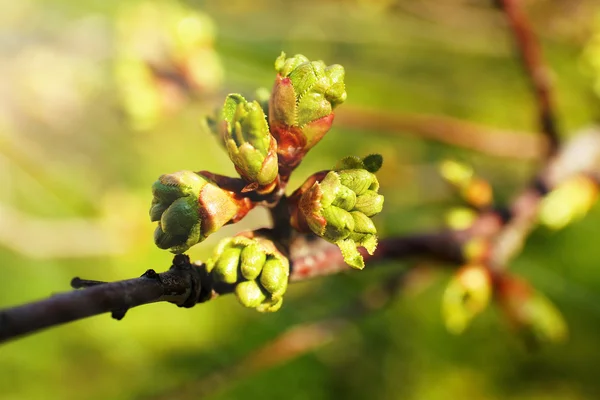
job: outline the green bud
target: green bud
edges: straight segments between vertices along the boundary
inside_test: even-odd
[[[492,287],[490,273],[488,269],[483,266],[474,264],[475,265],[467,265],[458,270],[447,286],[442,299],[442,311],[447,329],[452,333],[458,334],[463,332],[468,326],[472,319],[486,308],[490,301],[492,293]]]
[[[364,269],[364,261],[361,254],[357,249],[357,245],[355,241],[349,238],[347,239],[341,240],[334,243],[339,247],[345,262],[350,266],[356,269]]]
[[[378,194],[379,184],[374,174],[364,168],[366,160],[370,169],[377,170],[381,165],[381,155],[372,155],[362,159],[355,157],[347,157],[336,165],[336,170],[328,172],[326,176],[303,193],[298,202],[299,217],[295,213],[293,218],[302,218],[311,231],[321,237],[339,246],[347,263],[356,268],[361,268],[365,265],[361,255],[356,246],[362,246],[372,255],[377,245],[377,234],[375,226],[370,218],[382,210],[384,198]],[[294,224],[297,229],[301,229],[302,225]]]
[[[282,76],[286,77],[299,65],[309,62],[308,58],[302,55],[295,55],[294,57],[286,58],[285,52],[282,52],[275,62],[275,70]]]
[[[353,219],[354,223],[354,232],[369,234],[377,234],[376,228],[372,220],[367,216],[363,213],[358,211],[354,211],[350,213]]]
[[[194,225],[198,225],[198,209],[197,202],[188,196],[175,200],[162,214],[160,220],[162,228],[166,231],[170,232],[171,235],[180,236],[185,235],[193,229]]]
[[[289,268],[283,261],[276,258],[270,258],[265,262],[260,278],[260,283],[267,291],[273,295],[280,295],[284,293],[287,287],[289,272]]]
[[[356,193],[349,188],[342,185],[338,191],[338,195],[331,204],[332,205],[340,208],[344,210],[352,210],[355,206],[357,199]]]
[[[369,217],[377,214],[382,211],[383,204],[384,200],[383,196],[372,190],[367,190],[365,193],[357,197],[355,202],[354,209],[363,213]]]
[[[289,260],[279,252],[271,241],[263,238],[249,238],[244,235],[222,240],[216,247],[214,256],[206,262],[206,268],[216,282],[222,282],[236,285],[235,291],[239,300],[244,306],[254,308],[261,312],[270,312],[275,311],[281,307],[283,295],[287,288],[289,273]]]
[[[264,302],[257,307],[256,306],[257,311],[264,313],[265,312],[274,312],[278,311],[281,307],[283,302],[283,298],[281,297],[275,297],[265,301]]]
[[[223,122],[221,133],[230,157],[240,175],[249,182],[255,182],[261,185],[267,185],[274,181],[278,173],[278,164],[275,139],[271,136],[264,112],[260,104],[256,101],[249,103],[240,94],[229,94],[226,99],[221,115]]]
[[[238,213],[238,206],[231,193],[225,191],[203,176],[190,171],[180,171],[175,173],[162,175],[152,186],[153,198],[149,214],[152,221],[158,221],[158,225],[154,233],[154,240],[157,246],[162,249],[167,249],[174,253],[183,253],[231,220]],[[220,213],[216,214],[210,211],[218,205]]]
[[[198,196],[199,192],[208,182],[205,178],[190,171],[181,171],[170,174],[161,175],[157,181],[152,185],[153,201],[153,206],[160,205],[168,207],[168,205],[180,197],[184,197],[189,195],[194,196]],[[152,221],[156,221],[160,219],[160,215],[153,217]]]
[[[368,190],[373,190],[378,191],[379,185],[375,175],[364,169],[349,169],[339,171],[339,175],[341,183],[355,192],[356,195],[362,195]]]
[[[344,82],[344,68],[339,65],[326,66],[322,61],[310,61],[300,54],[287,59],[283,52],[275,63],[275,68],[278,73],[271,95],[268,108],[271,131],[278,144],[278,153],[280,164],[296,166],[307,151],[320,141],[330,128],[333,121],[333,110],[347,99]]]
[[[246,247],[245,247],[241,254],[241,272],[244,278],[250,280],[256,279],[260,274],[264,264],[267,256],[264,250],[260,248],[259,244],[252,244]]]
[[[322,209],[322,214],[327,222],[323,236],[330,241],[336,241],[348,237],[354,230],[354,220],[349,212],[340,208],[333,206]]]
[[[526,281],[515,276],[505,274],[500,277],[497,292],[498,301],[506,315],[513,324],[526,339],[539,343],[548,342],[559,342],[565,340],[568,335],[568,329],[565,321],[561,313],[547,297],[535,289]]]
[[[251,308],[256,308],[261,306],[261,304],[267,300],[267,296],[255,280],[250,280],[241,282],[236,285],[235,292],[236,296],[241,304],[246,307]]]
[[[239,277],[238,270],[242,249],[238,247],[229,247],[222,252],[212,272],[213,275],[216,281],[232,284],[236,283]]]
[[[342,66],[338,65],[327,66],[321,61],[308,61],[305,56],[298,55],[283,63],[283,67],[278,70],[276,62],[276,68],[280,76],[289,78],[293,88],[298,107],[296,125],[301,126],[330,114],[336,106],[344,102],[346,98],[344,79],[345,72]]]

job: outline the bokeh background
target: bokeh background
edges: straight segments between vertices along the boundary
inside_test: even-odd
[[[535,131],[535,105],[502,16],[487,0],[274,0],[188,1],[177,4],[171,1],[63,0],[0,1],[0,307],[12,306],[66,290],[72,276],[114,281],[140,275],[148,268],[163,270],[170,266],[171,255],[154,247],[148,213],[151,183],[162,173],[185,169],[234,174],[233,167],[201,120],[231,91],[251,94],[258,86],[270,87],[274,77],[273,62],[282,50],[345,65],[349,107],[381,111],[394,115],[417,113],[449,116],[509,130]],[[558,306],[569,326],[570,338],[564,343],[527,349],[492,306],[460,337],[447,332],[440,314],[440,298],[452,272],[433,268],[408,282],[389,306],[352,321],[314,350],[268,368],[242,360],[292,327],[327,318],[365,294],[365,289],[391,272],[416,266],[414,262],[399,262],[382,269],[338,275],[291,286],[282,311],[267,316],[240,307],[232,295],[188,310],[161,303],[133,309],[120,323],[104,315],[41,332],[0,346],[0,399],[82,399],[211,398],[365,399],[600,399],[600,247],[598,243],[600,208],[594,207],[586,218],[556,232],[541,228],[534,231],[510,270],[526,278]],[[536,167],[536,161],[492,157],[425,140],[399,128],[396,135],[337,125],[309,155],[293,178],[292,187],[314,171],[328,168],[339,158],[351,154],[383,153],[386,161],[380,177],[387,205],[376,221],[384,237],[442,227],[446,210],[460,202],[437,173],[437,163],[448,156],[465,160],[492,183],[500,200],[507,200],[527,184]],[[594,0],[523,0],[553,72],[560,124],[565,136],[592,122],[599,111],[593,60],[600,58],[600,5]],[[243,229],[265,226],[267,214],[258,209],[239,225],[227,227],[190,251],[193,259],[206,259],[219,239]]]

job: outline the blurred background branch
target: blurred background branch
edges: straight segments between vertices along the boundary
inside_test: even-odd
[[[556,112],[554,108],[554,97],[552,91],[552,82],[551,71],[544,61],[540,45],[532,29],[527,17],[519,0],[497,0],[500,8],[504,11],[509,25],[513,33],[516,44],[523,62],[523,66],[532,87],[538,110],[539,127],[544,134],[548,142],[548,154],[553,155],[558,149],[560,137],[556,119]]]

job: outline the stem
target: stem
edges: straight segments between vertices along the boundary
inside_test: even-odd
[[[554,104],[551,87],[550,70],[544,62],[540,44],[536,38],[531,28],[529,21],[519,5],[519,0],[497,0],[500,7],[504,12],[514,36],[516,44],[520,53],[524,68],[534,92],[538,110],[538,118],[540,127],[548,142],[549,146],[547,155],[552,156],[558,151],[559,143],[559,134],[555,119]]]
[[[539,159],[546,145],[540,138],[527,132],[509,131],[485,126],[445,116],[421,114],[409,114],[395,113],[355,106],[345,105],[336,112],[336,126],[351,130],[367,130],[376,134],[395,136],[404,134],[417,136],[424,139],[431,140],[475,151],[492,156],[512,159],[533,160]]]
[[[88,287],[86,281],[75,277],[72,283],[75,287],[87,286],[85,289],[55,295],[50,298],[0,311],[0,343],[33,332],[46,328],[104,313],[111,312],[116,319],[121,319],[128,309],[145,304],[163,301],[171,302],[181,307],[189,307],[213,295],[212,291],[207,290],[208,279],[203,266],[190,264],[188,256],[176,256],[170,270],[160,274],[150,269],[139,278],[109,283],[98,283]]]

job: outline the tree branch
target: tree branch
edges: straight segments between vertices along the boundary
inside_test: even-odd
[[[547,154],[551,156],[558,151],[559,141],[559,135],[554,108],[554,104],[551,87],[550,70],[544,62],[540,45],[531,28],[528,20],[518,4],[519,0],[497,0],[498,5],[504,12],[514,36],[523,64],[536,98],[540,128],[544,134],[548,142],[548,150]]]
[[[104,313],[111,312],[116,319],[121,319],[129,308],[161,301],[171,302],[181,307],[189,307],[200,301],[214,295],[206,290],[207,277],[202,266],[191,265],[187,256],[177,256],[171,269],[160,274],[151,269],[147,271],[139,278],[109,283],[96,282],[93,286],[83,289],[55,295],[50,298],[0,311],[0,343],[8,340],[46,328]],[[90,286],[79,279],[75,278],[72,283],[73,287]]]
[[[445,116],[439,116],[423,114],[399,114],[349,105],[336,111],[336,126],[348,129],[366,129],[387,135],[412,134],[424,139],[433,140],[450,145],[464,148],[492,156],[515,159],[532,160],[539,159],[546,150],[547,142],[536,135],[525,132],[510,131],[493,128]]]
[[[75,278],[72,283],[74,287],[86,287],[83,289],[60,294],[39,301],[16,307],[0,310],[0,343],[46,328],[96,315],[111,312],[116,319],[121,319],[128,309],[145,304],[163,301],[170,302],[182,307],[190,307],[223,294],[232,293],[232,285],[213,286],[203,264],[192,264],[187,256],[179,255],[174,258],[173,266],[168,271],[158,274],[153,270],[149,270],[139,278],[109,283],[94,281],[85,281]],[[373,256],[365,256],[373,261],[396,259],[411,256],[424,256],[436,258],[448,262],[460,261],[460,249],[452,248],[450,237],[447,233],[431,235],[400,237],[382,240],[378,250]],[[290,281],[295,282],[318,276],[329,275],[352,269],[345,264],[338,247],[319,239],[305,244],[302,251],[312,254],[297,257],[293,263]]]
[[[497,210],[486,211],[481,214],[471,228],[461,231],[445,231],[383,239],[374,255],[363,254],[370,266],[381,261],[404,259],[408,257],[422,257],[459,265],[464,261],[462,253],[463,245],[469,238],[480,237],[489,239],[493,244],[490,254],[491,266],[500,269],[506,267],[506,262],[523,244],[525,238],[534,226],[540,201],[548,190],[577,173],[584,173],[594,176],[600,175],[600,128],[593,127],[577,134],[542,170],[535,182],[516,198],[508,212]],[[233,285],[214,285],[201,263],[190,263],[188,256],[180,255],[174,258],[172,267],[168,271],[158,274],[153,270],[149,270],[140,278],[110,283],[74,279],[73,286],[87,288],[53,296],[47,299],[16,307],[0,310],[0,343],[21,336],[49,327],[104,313],[111,312],[115,318],[120,319],[128,309],[141,305],[162,301],[170,302],[182,307],[188,307],[233,291]],[[295,282],[319,276],[329,275],[349,270],[336,246],[319,239],[309,239],[302,237],[291,247],[292,267],[290,281]]]

